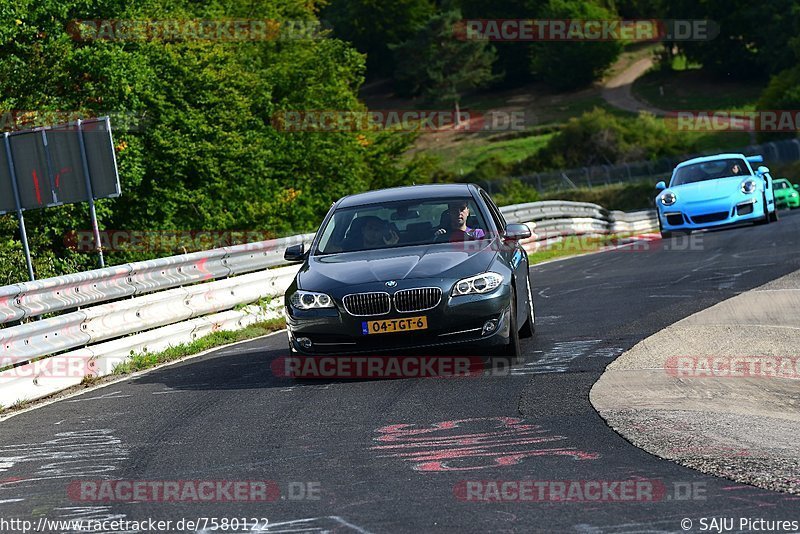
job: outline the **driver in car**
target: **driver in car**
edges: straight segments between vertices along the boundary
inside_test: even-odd
[[[449,228],[439,228],[434,235],[437,237],[448,234],[450,241],[460,241],[481,239],[485,237],[485,231],[478,228],[474,229],[467,226],[467,222],[470,212],[467,201],[461,201],[448,204]]]

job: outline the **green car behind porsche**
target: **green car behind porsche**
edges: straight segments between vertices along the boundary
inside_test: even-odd
[[[774,179],[774,196],[776,208],[788,208],[792,209],[800,207],[800,198],[799,185],[790,183],[786,178]]]

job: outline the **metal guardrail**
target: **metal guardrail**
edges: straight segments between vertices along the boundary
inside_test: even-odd
[[[53,362],[78,358],[93,361],[92,374],[108,374],[134,352],[163,349],[172,344],[189,342],[212,331],[236,328],[281,314],[283,294],[298,270],[298,265],[287,266],[282,256],[285,248],[294,244],[311,243],[314,233],[134,263],[8,286],[0,287],[0,325],[52,313],[56,316],[0,329],[0,367],[17,366],[0,374],[0,405],[7,405],[20,398],[35,399],[80,382],[81,377],[65,379],[37,375],[35,360],[48,356]],[[656,225],[654,211],[630,213],[607,210],[598,205],[576,202],[546,201],[502,207],[501,211],[509,222],[528,223],[535,235],[523,245],[529,247],[554,235],[646,231]],[[253,306],[238,309],[265,297],[276,297],[267,309]]]
[[[283,257],[284,249],[294,244],[309,243],[315,234],[304,234],[284,238],[240,245],[133,263],[13,285],[0,287],[0,324],[100,303],[112,300],[241,274],[285,264]]]

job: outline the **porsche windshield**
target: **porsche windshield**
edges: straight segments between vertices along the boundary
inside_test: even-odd
[[[337,209],[322,231],[316,254],[328,254],[456,241],[488,239],[489,230],[482,214],[472,197],[433,199],[425,201],[401,201]]]
[[[737,176],[749,176],[753,174],[746,163],[742,158],[731,158],[714,160],[684,166],[677,169],[676,170],[669,186],[674,186],[704,181]]]

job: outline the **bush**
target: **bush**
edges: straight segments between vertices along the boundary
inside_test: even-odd
[[[795,110],[800,109],[800,66],[796,66],[791,68],[784,70],[772,77],[768,85],[763,92],[756,106],[756,109],[763,110]],[[757,135],[759,141],[763,142],[783,137],[793,137],[797,132],[765,133],[762,132]]]
[[[491,156],[479,162],[471,172],[466,175],[466,181],[470,182],[491,180],[495,180],[508,175],[513,167],[511,164],[503,162],[498,156]]]
[[[668,128],[665,122],[649,114],[643,113],[636,118],[618,117],[598,107],[580,117],[570,119],[560,132],[552,137],[544,148],[534,155],[517,164],[514,170],[515,174],[521,174],[551,169],[563,169],[595,165],[612,164],[649,159],[657,159],[661,157],[691,151],[692,141],[686,136]]]
[[[507,179],[495,183],[500,185],[500,192],[493,195],[493,198],[499,206],[503,206],[537,201],[540,199],[538,191],[534,188],[525,184],[518,179]]]

